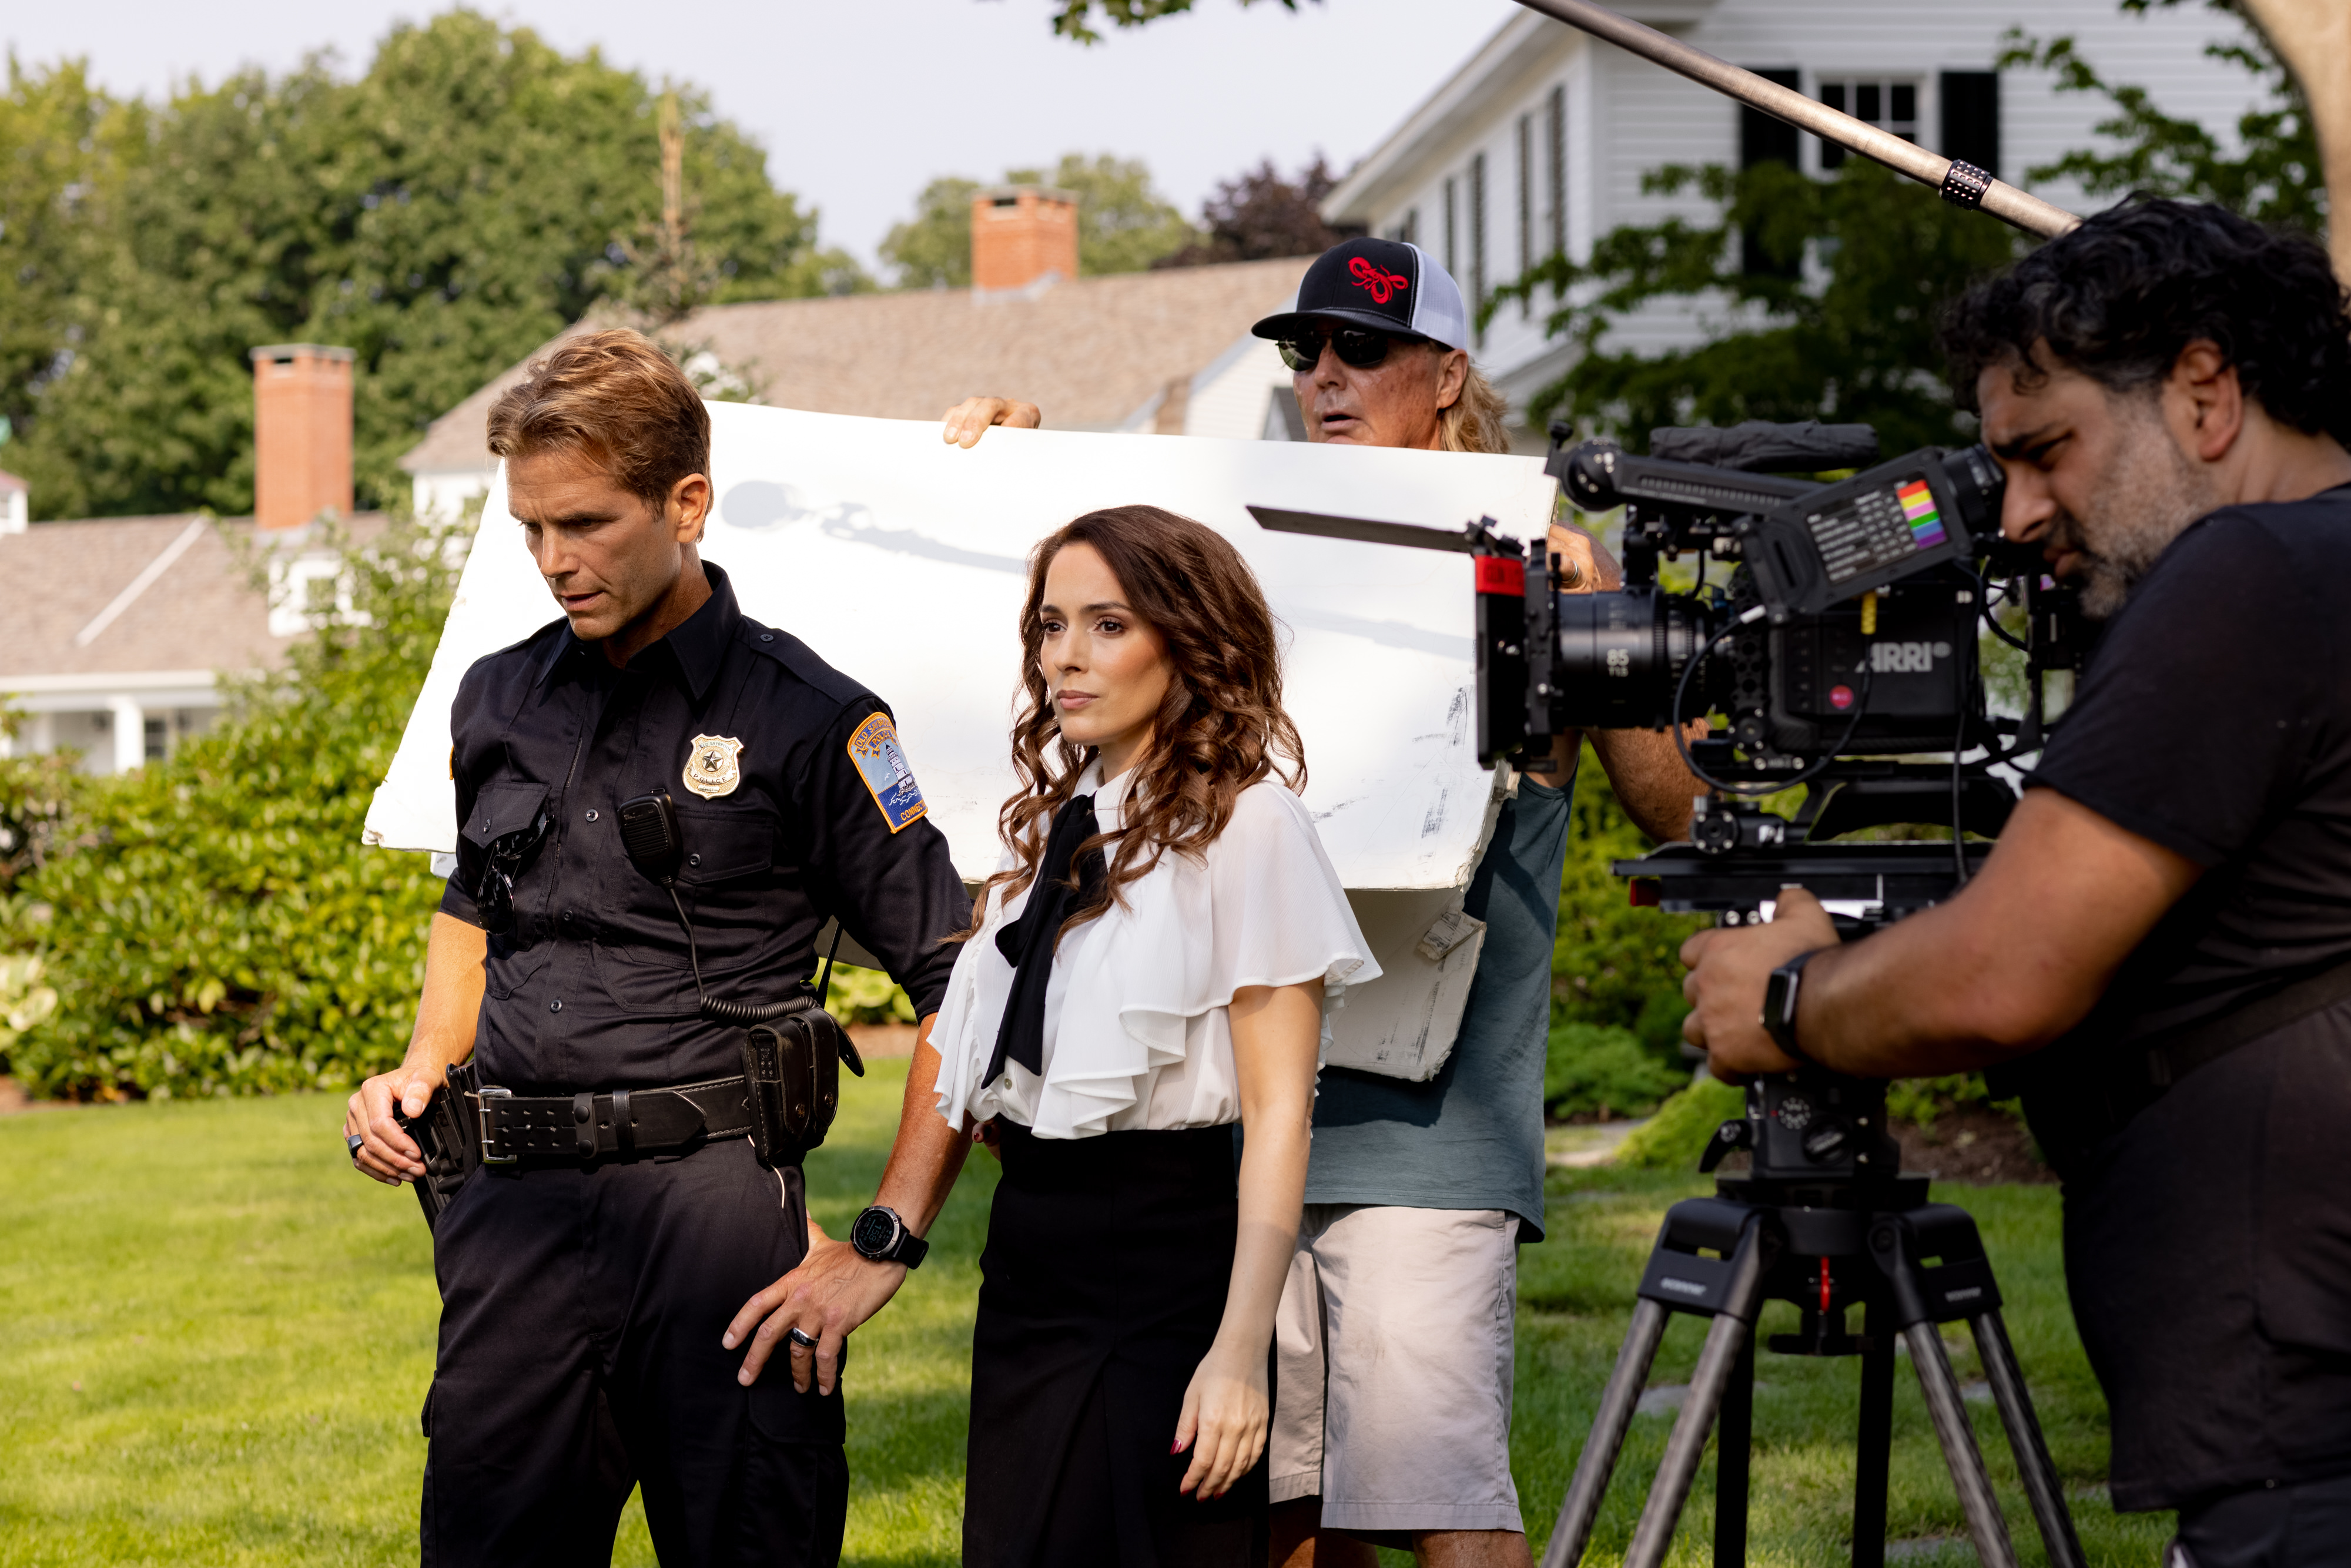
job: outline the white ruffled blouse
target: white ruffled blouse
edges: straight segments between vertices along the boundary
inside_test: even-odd
[[[1241,792],[1225,831],[1197,857],[1168,852],[1155,870],[1125,886],[1123,903],[1071,930],[1060,942],[1047,991],[1040,1076],[1012,1061],[994,1082],[984,1082],[1015,975],[997,946],[997,932],[1025,909],[1029,889],[1008,900],[992,892],[980,930],[959,953],[933,1039],[943,1058],[937,1088],[939,1113],[957,1128],[1002,1114],[1046,1137],[1079,1138],[1113,1131],[1189,1128],[1238,1122],[1240,1111],[1228,1008],[1238,988],[1322,981],[1324,1048],[1345,988],[1380,973],[1303,804],[1281,784],[1267,779]],[[1076,784],[1077,794],[1092,793],[1101,828],[1116,829],[1132,773],[1102,784],[1096,763]]]

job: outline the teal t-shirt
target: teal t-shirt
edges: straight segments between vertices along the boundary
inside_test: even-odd
[[[1455,1048],[1434,1080],[1416,1083],[1346,1069],[1326,1068],[1320,1077],[1305,1201],[1420,1207],[1505,1210],[1521,1218],[1521,1241],[1541,1239],[1544,1161],[1542,1098],[1557,911],[1571,813],[1573,778],[1557,789],[1521,776],[1515,798],[1504,801],[1492,837],[1465,895],[1465,912],[1488,923],[1485,941]]]

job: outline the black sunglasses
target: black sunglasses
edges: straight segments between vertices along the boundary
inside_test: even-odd
[[[475,901],[485,933],[502,936],[512,933],[517,924],[514,901],[516,877],[547,835],[552,820],[543,807],[530,826],[498,837],[488,848]]]
[[[1319,361],[1326,340],[1342,363],[1356,369],[1371,369],[1382,363],[1398,338],[1391,333],[1372,329],[1340,328],[1326,330],[1310,329],[1277,340],[1277,348],[1285,364],[1294,372],[1310,371]],[[1421,340],[1406,337],[1401,340],[1409,342]]]

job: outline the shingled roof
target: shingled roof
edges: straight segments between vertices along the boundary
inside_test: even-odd
[[[293,638],[271,635],[267,596],[255,586],[231,539],[251,540],[251,519],[214,519],[195,514],[37,523],[22,533],[0,535],[0,583],[7,584],[9,635],[0,639],[0,694],[8,691],[12,678],[110,675],[193,670],[258,671],[279,666]],[[266,541],[271,549],[301,549],[308,530],[287,530]],[[380,514],[353,518],[353,536],[369,536],[383,525]]]
[[[678,341],[707,351],[758,401],[775,406],[873,417],[934,420],[963,397],[987,392],[1038,402],[1049,427],[1069,430],[1144,427],[1170,384],[1207,368],[1257,320],[1291,298],[1311,256],[1082,278],[1035,289],[977,295],[971,290],[932,290],[714,306],[688,317],[672,334]],[[523,371],[517,364],[435,421],[401,465],[413,474],[494,468],[485,436],[489,406]]]

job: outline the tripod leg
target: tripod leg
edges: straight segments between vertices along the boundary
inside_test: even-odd
[[[1852,1568],[1884,1568],[1891,1435],[1891,1410],[1894,1378],[1894,1339],[1889,1331],[1890,1314],[1882,1303],[1873,1301],[1866,1307],[1864,1326],[1868,1347],[1863,1352],[1857,1433]]]
[[[1633,1318],[1545,1552],[1541,1568],[1576,1568],[1586,1547],[1605,1491],[1665,1332],[1668,1314],[1665,1307],[1645,1298],[1636,1301]]]
[[[2083,1568],[2084,1556],[2054,1469],[2000,1312],[1993,1312],[1970,1319],[1970,1324],[2053,1568]]]
[[[1726,1309],[1711,1324],[1686,1401],[1675,1425],[1625,1561],[1625,1568],[1658,1568],[1665,1559],[1725,1392],[1743,1350],[1751,1345],[1752,1326],[1740,1312]],[[1751,1315],[1753,1302],[1749,1301],[1745,1311]]]
[[[1936,1324],[1925,1320],[1905,1330],[1905,1337],[1982,1568],[2015,1568],[2017,1560],[1970,1423]]]
[[[1715,1568],[1744,1568],[1748,1516],[1754,1367],[1754,1333],[1750,1323],[1723,1396],[1718,1423],[1718,1470],[1715,1521]]]

